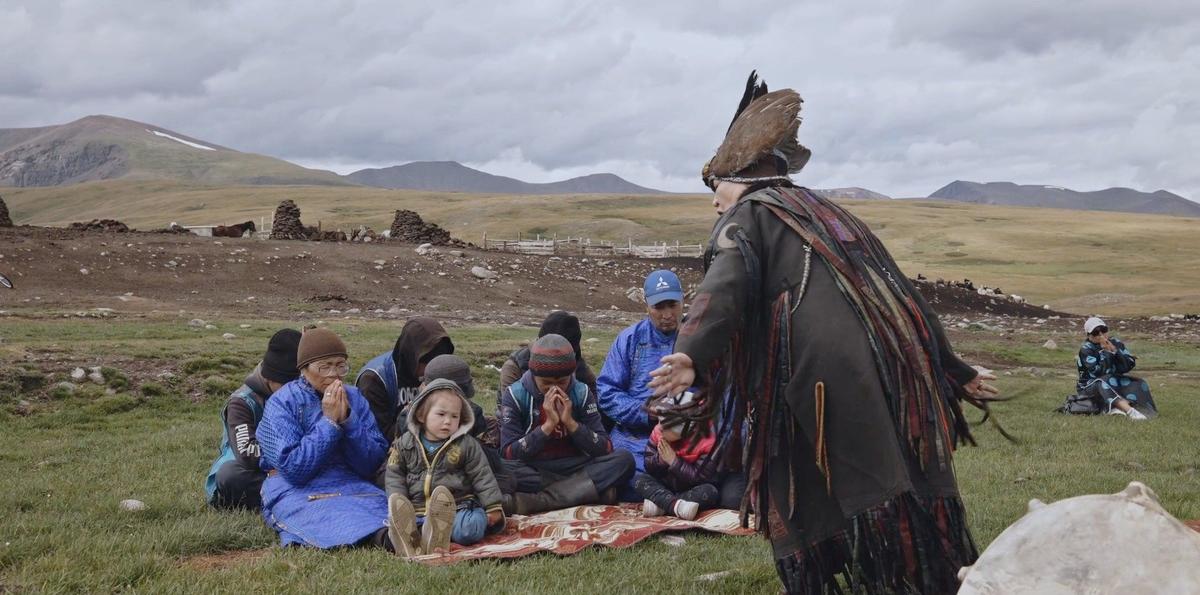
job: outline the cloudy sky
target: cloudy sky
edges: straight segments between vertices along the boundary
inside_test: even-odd
[[[815,155],[797,181],[812,187],[862,186],[897,197],[924,196],[954,179],[1049,184],[1089,191],[1117,185],[1200,197],[1200,7],[1194,0],[1057,0],[884,0],[829,2],[736,0],[563,2],[525,1],[173,0],[0,0],[0,124],[0,128],[46,125],[102,113],[148,122],[215,143],[347,173],[356,169],[422,160],[458,160],[491,172],[539,182],[607,170],[640,184],[678,191],[704,191],[696,172],[720,142],[750,69],[757,69],[772,88],[793,87],[805,98],[801,139]]]

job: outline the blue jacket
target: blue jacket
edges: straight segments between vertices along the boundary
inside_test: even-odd
[[[323,549],[355,544],[387,525],[386,494],[373,481],[386,455],[387,444],[376,425],[367,402],[356,388],[345,385],[351,410],[348,417],[339,427],[323,416],[319,393],[302,377],[285,385],[268,400],[262,421],[256,432],[262,453],[261,467],[269,473],[262,489],[262,514],[266,524],[280,533],[282,545],[299,544]]]
[[[672,353],[677,333],[665,334],[657,330],[649,319],[644,319],[623,330],[617,337],[611,347],[597,381],[599,407],[615,424],[610,436],[615,447],[625,449],[633,454],[638,471],[644,471],[643,453],[653,425],[642,407],[654,393],[647,385],[650,380],[650,372],[660,366],[661,358]]]

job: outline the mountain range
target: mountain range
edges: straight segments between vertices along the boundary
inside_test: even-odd
[[[1020,185],[1009,182],[980,183],[960,180],[950,183],[933,193],[927,198],[981,204],[1039,207],[1085,210],[1110,211],[1200,217],[1200,204],[1164,190],[1148,193],[1121,187],[1117,187],[1094,191],[1082,192],[1056,186],[1036,185]]]
[[[549,194],[578,194],[593,193],[616,194],[664,194],[662,191],[639,186],[610,173],[593,174],[550,183],[531,183],[508,177],[495,175],[471,168],[454,161],[421,161],[386,168],[361,170],[348,174],[346,178],[362,185],[393,189],[534,195]]]
[[[270,185],[355,186],[447,192],[532,195],[573,194],[652,195],[665,192],[635,184],[610,173],[597,173],[549,183],[533,183],[480,171],[454,161],[421,161],[382,168],[363,169],[344,176],[328,171],[303,167],[275,157],[243,152],[146,123],[105,115],[91,115],[66,124],[31,128],[0,129],[0,186],[55,186],[110,179],[165,180],[213,185]],[[930,194],[929,199],[988,204],[1179,215],[1200,217],[1200,204],[1163,190],[1147,193],[1124,187],[1083,193],[1055,186],[1019,185],[1008,182],[978,183],[958,180]],[[884,194],[857,187],[813,190],[834,200],[889,199]]]
[[[365,186],[398,189],[509,194],[662,194],[660,190],[639,186],[610,173],[598,173],[550,183],[531,183],[483,172],[451,161],[425,161],[379,169],[363,169],[345,177],[329,171],[306,168],[277,158],[239,151],[149,124],[106,115],[91,115],[66,124],[31,128],[0,129],[0,186],[33,187],[54,186],[109,179],[169,180],[216,185],[290,185]]]

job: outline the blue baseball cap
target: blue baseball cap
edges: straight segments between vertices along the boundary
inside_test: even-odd
[[[669,270],[658,270],[649,274],[644,283],[644,292],[646,303],[651,306],[667,300],[683,302],[683,293],[681,283],[676,274]]]

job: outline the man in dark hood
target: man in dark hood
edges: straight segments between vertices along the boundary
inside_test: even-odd
[[[397,419],[405,419],[401,414],[418,393],[426,365],[436,356],[454,353],[454,346],[444,327],[431,317],[419,316],[408,321],[404,326],[392,350],[378,355],[366,363],[356,376],[355,384],[369,403],[378,427],[389,443],[395,439]]]

